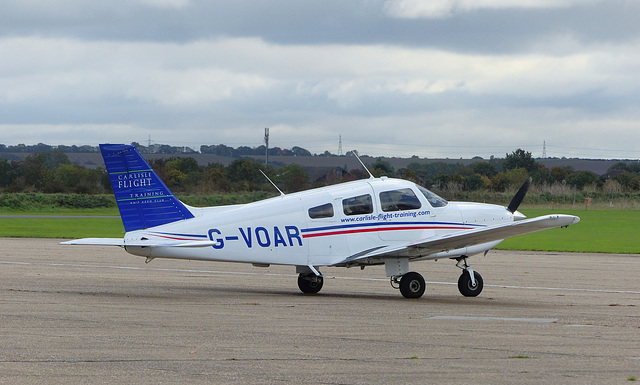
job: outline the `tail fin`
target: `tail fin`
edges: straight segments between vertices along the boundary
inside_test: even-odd
[[[185,219],[193,218],[194,216],[172,193],[133,146],[121,144],[101,144],[100,147],[123,223],[126,231],[131,231],[149,228]]]

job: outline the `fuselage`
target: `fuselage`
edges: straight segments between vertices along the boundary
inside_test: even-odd
[[[188,207],[195,217],[147,229],[127,232],[124,241],[157,240],[215,241],[211,247],[191,248],[125,247],[132,254],[154,258],[170,258],[246,262],[262,265],[275,264],[310,266],[325,266],[340,265],[346,258],[378,248],[391,247],[458,231],[505,223],[524,218],[519,212],[513,214],[500,205],[459,202],[448,202],[427,190],[409,181],[383,177],[345,183],[281,196],[243,205],[198,208]],[[415,259],[433,259],[477,254],[496,246],[500,240],[462,249],[445,251],[420,257]],[[377,260],[363,260],[358,264],[376,264]]]
[[[175,196],[133,146],[121,144],[101,144],[100,148],[126,233],[124,238],[86,238],[62,242],[67,245],[122,246],[131,254],[147,257],[147,263],[155,258],[167,258],[252,263],[257,266],[276,264],[295,266],[299,289],[306,294],[319,293],[325,278],[318,268],[328,266],[350,267],[354,266],[383,265],[393,287],[398,288],[405,298],[419,298],[424,294],[426,281],[422,275],[410,269],[410,261],[426,259],[451,258],[457,261],[456,266],[462,270],[458,283],[460,294],[473,297],[481,294],[484,279],[466,262],[469,256],[488,251],[506,238],[578,223],[579,218],[571,215],[556,214],[527,219],[517,211],[531,183],[530,178],[520,187],[507,207],[478,203],[448,202],[425,188],[409,181],[382,177],[350,182],[277,197],[249,204],[206,208],[188,207]]]

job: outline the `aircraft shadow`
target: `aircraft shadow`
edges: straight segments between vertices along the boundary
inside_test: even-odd
[[[330,300],[354,300],[372,302],[406,303],[416,305],[451,305],[482,308],[487,307],[528,308],[536,308],[544,306],[538,303],[526,303],[514,300],[480,296],[471,298],[452,293],[451,295],[435,295],[427,292],[424,296],[418,299],[404,299],[397,290],[390,290],[385,294],[376,293],[323,291],[317,294],[304,294],[293,287],[289,289],[277,289],[266,287],[259,288],[206,285],[194,285],[186,286],[158,286],[154,288],[145,286],[142,291],[124,290],[110,290],[103,288],[99,290],[56,290],[56,294],[76,295],[87,297],[101,297],[119,299],[177,300],[194,299],[205,297],[233,298],[234,293],[240,295],[238,301],[259,301],[263,298],[277,296],[282,298],[282,303],[290,299],[294,302],[298,302],[303,298],[305,302],[314,301],[320,305]]]

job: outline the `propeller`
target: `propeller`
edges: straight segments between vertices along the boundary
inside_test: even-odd
[[[508,212],[515,213],[522,202],[530,186],[531,182],[531,178],[528,178],[520,188],[512,199],[510,203],[507,208]]]

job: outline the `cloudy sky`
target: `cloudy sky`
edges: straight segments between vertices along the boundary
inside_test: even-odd
[[[0,144],[80,144],[148,142],[194,147],[207,144],[259,146],[263,142],[264,128],[270,127],[270,145],[288,148],[297,145],[316,153],[337,152],[340,135],[344,152],[353,148],[370,155],[441,157],[502,156],[520,147],[541,157],[545,141],[548,157],[640,158],[640,1],[634,0],[259,0],[228,1],[206,0],[3,0],[0,4]]]

